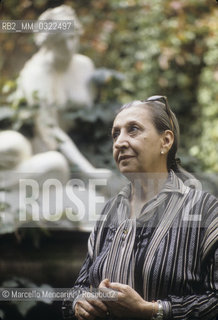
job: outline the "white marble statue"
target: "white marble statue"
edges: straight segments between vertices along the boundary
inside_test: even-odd
[[[39,47],[39,50],[31,59],[27,61],[19,76],[17,96],[25,97],[28,103],[32,105],[38,101],[50,106],[55,106],[60,109],[65,107],[68,102],[73,102],[76,106],[87,107],[92,106],[94,97],[90,85],[90,80],[95,69],[94,65],[91,59],[86,56],[77,53],[79,42],[79,38],[83,31],[82,27],[73,9],[66,5],[62,5],[53,9],[46,10],[39,18],[39,20],[69,20],[73,22],[73,32],[65,32],[53,33],[39,32],[34,35],[35,44]]]
[[[94,221],[90,220],[89,208],[91,200],[96,198],[95,191],[77,187],[78,182],[76,178],[74,183],[71,178],[66,158],[59,152],[55,151],[51,151],[40,153],[33,155],[31,145],[27,138],[17,131],[9,130],[0,131],[0,211],[1,233],[3,229],[11,232],[24,224],[29,227],[39,225],[42,227],[47,225],[53,228],[69,228],[76,227],[82,230],[90,229],[93,225]],[[75,201],[75,194],[78,194],[78,198],[85,210],[83,216],[79,215],[78,201]],[[100,213],[101,208],[96,206],[96,211],[92,212],[92,217]],[[65,214],[67,211],[70,212],[66,219]]]
[[[19,182],[19,178],[35,179],[38,182],[45,180],[47,178],[58,178],[61,183],[66,183],[70,177],[70,173],[68,167],[65,157],[60,153],[56,151],[51,151],[40,153],[33,156],[32,147],[27,138],[17,131],[9,130],[0,131],[0,188],[5,189],[3,188],[10,189],[16,187]]]
[[[25,65],[20,73],[17,84],[17,90],[13,96],[13,101],[17,101],[21,98],[25,98],[30,107],[37,103],[39,107],[35,117],[35,138],[33,142],[34,153],[52,150],[59,150],[65,157],[72,168],[81,172],[88,177],[92,177],[99,173],[104,174],[106,178],[111,175],[110,171],[105,169],[96,169],[81,153],[73,141],[65,132],[66,128],[61,118],[64,112],[69,105],[78,108],[92,108],[94,97],[94,92],[91,86],[91,78],[94,74],[95,68],[91,59],[83,55],[77,53],[78,48],[79,38],[82,32],[82,27],[73,9],[65,4],[55,8],[46,10],[39,18],[39,20],[71,20],[74,24],[74,28],[73,32],[46,33],[35,33],[35,42],[40,48]],[[47,167],[48,163],[41,163]],[[51,158],[49,161],[54,162]]]

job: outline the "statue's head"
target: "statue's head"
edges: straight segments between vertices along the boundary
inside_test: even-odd
[[[69,41],[70,38],[78,41],[80,36],[83,32],[83,29],[81,24],[74,10],[70,6],[66,5],[61,5],[61,6],[49,9],[48,9],[39,16],[38,21],[43,20],[47,20],[51,21],[58,20],[71,20],[73,23],[73,30],[69,32],[70,31],[66,32],[64,30],[61,32],[56,33],[46,32],[40,32],[35,34],[34,37],[35,43],[39,46],[51,46],[56,44],[60,44],[60,42]]]

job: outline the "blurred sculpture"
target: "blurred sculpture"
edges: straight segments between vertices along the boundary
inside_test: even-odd
[[[39,18],[39,20],[70,20],[73,24],[73,31],[69,32],[63,30],[57,33],[41,32],[34,34],[35,44],[41,49],[27,62],[20,74],[18,81],[18,90],[17,94],[21,97],[25,97],[28,103],[32,105],[39,102],[45,105],[54,106],[59,109],[64,108],[68,102],[73,102],[75,105],[89,107],[93,104],[93,93],[90,86],[90,80],[95,69],[93,63],[90,58],[77,53],[79,42],[79,37],[83,32],[82,27],[73,9],[66,5],[64,5],[51,9],[46,10]]]
[[[94,97],[94,92],[91,86],[91,79],[94,74],[95,69],[92,60],[85,56],[77,53],[79,37],[82,33],[82,27],[73,9],[66,5],[62,5],[53,9],[46,10],[39,18],[39,20],[69,20],[73,21],[73,32],[43,33],[39,33],[35,34],[35,42],[41,48],[25,65],[19,76],[17,90],[12,98],[15,102],[24,97],[29,106],[38,105],[39,107],[35,117],[35,137],[33,141],[33,147],[37,153],[49,150],[59,150],[66,158],[71,166],[79,170],[86,176],[94,176],[100,172],[110,177],[110,171],[105,169],[97,169],[83,156],[69,136],[65,133],[66,125],[61,118],[68,105],[75,108],[89,108],[93,105]],[[64,129],[62,129],[60,123]]]
[[[23,135],[18,132],[10,130],[5,130],[0,132],[0,155],[1,153],[0,162],[0,188],[4,188],[9,189],[15,187],[18,183],[20,178],[34,178],[39,182],[44,180],[50,176],[52,178],[57,178],[64,184],[69,178],[69,172],[67,164],[65,157],[58,152],[54,151],[50,151],[33,155],[32,148],[30,143]],[[49,163],[49,167],[46,167],[45,163]],[[49,161],[52,157],[53,161]]]

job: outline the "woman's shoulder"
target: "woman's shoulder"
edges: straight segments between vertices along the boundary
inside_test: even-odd
[[[204,192],[204,210],[202,210],[201,230],[203,231],[202,246],[202,258],[204,259],[211,254],[213,254],[216,249],[217,249],[218,243],[218,199],[213,195],[207,192]]]
[[[218,198],[214,195],[206,191],[202,190],[194,189],[192,189],[188,192],[190,192],[189,198],[195,203],[195,207],[198,212],[202,214],[202,220],[208,220],[208,225],[209,221],[211,221],[216,218],[218,218]]]
[[[216,225],[217,227],[217,236],[218,234],[218,199],[213,195],[205,191],[203,192],[202,193],[202,198],[201,203],[203,207],[203,210],[202,223],[204,227],[210,227],[208,226],[215,228]]]
[[[199,200],[199,204],[200,204],[205,207],[210,208],[218,208],[218,198],[214,195],[210,193],[207,191],[200,189],[196,188],[196,189],[189,188],[192,190],[190,192],[192,197],[197,197]]]

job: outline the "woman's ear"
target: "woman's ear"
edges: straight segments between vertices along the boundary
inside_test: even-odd
[[[165,152],[163,153],[166,154],[167,154],[171,148],[173,144],[174,140],[174,135],[172,131],[170,130],[165,130],[163,134],[162,133],[161,142],[161,151]]]

